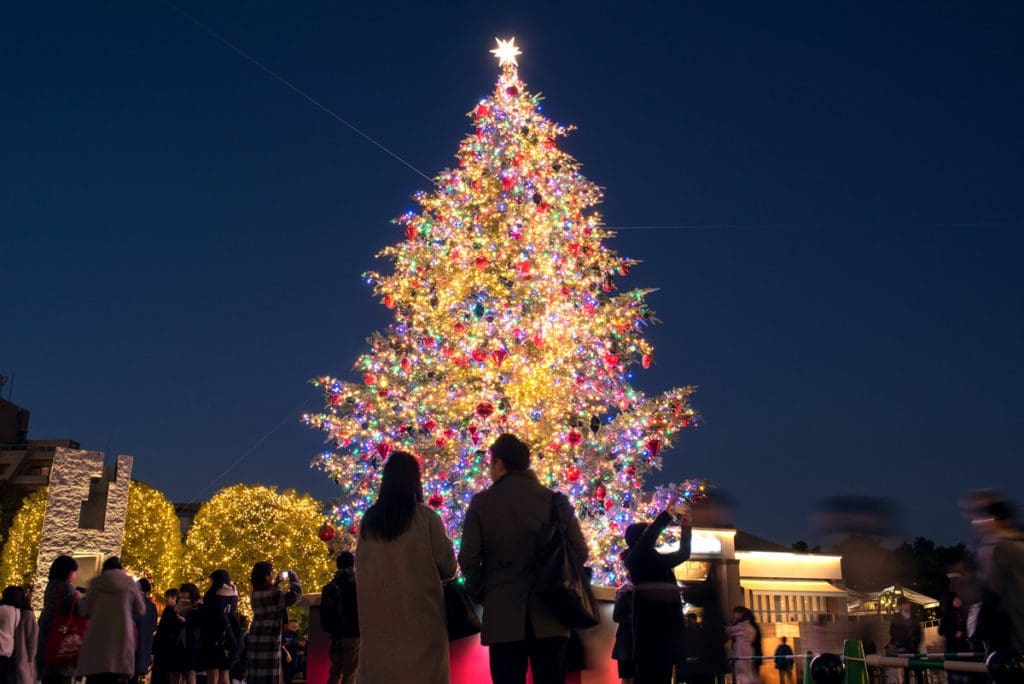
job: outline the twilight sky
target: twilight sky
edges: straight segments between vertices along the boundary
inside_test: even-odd
[[[446,3],[370,4],[188,1],[181,6],[431,176],[449,163],[469,124],[463,115],[490,90],[497,73],[492,37],[516,35],[523,80],[546,95],[545,114],[580,128],[564,143],[606,193],[604,211],[611,226],[691,226],[683,229],[624,231],[610,244],[641,261],[626,284],[661,288],[650,300],[664,323],[651,333],[659,362],[637,384],[652,392],[685,383],[701,386],[693,401],[707,422],[666,455],[665,479],[708,476],[735,498],[740,527],[785,543],[811,536],[807,519],[816,500],[830,494],[872,494],[901,500],[905,534],[955,541],[968,533],[956,512],[956,496],[967,487],[999,484],[1023,501],[1024,249],[1024,7],[1018,3],[688,3],[634,9],[627,3]],[[32,437],[72,437],[88,448],[135,455],[137,475],[180,501],[206,497],[218,486],[244,480],[298,488],[327,499],[335,492],[327,477],[306,467],[321,441],[297,419],[320,400],[308,377],[344,373],[388,316],[359,278],[379,248],[402,237],[387,221],[407,209],[424,180],[199,30],[164,3],[20,3],[4,12],[0,96],[0,270],[4,285],[0,372],[15,376],[13,401],[32,409]]]

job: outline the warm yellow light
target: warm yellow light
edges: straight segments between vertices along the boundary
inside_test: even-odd
[[[522,54],[519,48],[514,45],[515,38],[514,37],[507,40],[503,40],[499,38],[495,38],[498,47],[490,51],[493,54],[499,59],[499,65],[503,67],[509,65],[514,66],[518,66],[516,58],[518,55]]]

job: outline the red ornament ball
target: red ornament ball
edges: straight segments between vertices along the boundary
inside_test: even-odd
[[[641,364],[644,369],[648,369],[652,363],[652,358],[651,354],[643,354],[641,360]]]
[[[604,355],[604,359],[606,364],[613,367],[619,365],[619,354],[609,353]]]
[[[320,540],[326,543],[332,541],[336,535],[335,529],[329,524],[325,523],[319,528],[318,535]]]
[[[594,495],[597,499],[601,500],[605,498],[607,491],[604,485],[598,485],[595,489]]]
[[[566,479],[571,482],[577,482],[581,476],[581,472],[579,468],[573,465],[568,467],[566,471]]]
[[[428,501],[428,505],[433,508],[436,509],[440,508],[444,503],[444,497],[438,493],[434,493],[429,496]]]
[[[377,376],[372,373],[366,373],[363,377],[364,384],[368,386],[374,386],[377,382]]]
[[[483,418],[487,418],[493,414],[496,408],[489,402],[484,401],[478,404],[476,408],[476,412],[479,416]]]
[[[571,430],[567,436],[567,441],[570,445],[575,446],[579,445],[582,441],[583,437],[579,431],[575,430]]]
[[[490,262],[488,258],[484,256],[478,256],[474,261],[475,267],[479,269],[486,269],[489,265]]]
[[[646,446],[652,458],[656,458],[660,451],[662,444],[661,440],[657,439],[652,439],[647,442]]]
[[[514,97],[518,96],[519,92],[518,88],[515,86],[509,86],[506,90],[506,92],[509,96]]]

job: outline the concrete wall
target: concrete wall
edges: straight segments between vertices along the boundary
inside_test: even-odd
[[[119,456],[115,467],[104,467],[104,453],[73,449],[57,448],[52,466],[36,575],[33,608],[41,609],[50,564],[59,555],[69,555],[79,561],[79,586],[84,586],[98,570],[103,558],[121,553],[133,461],[131,456]]]

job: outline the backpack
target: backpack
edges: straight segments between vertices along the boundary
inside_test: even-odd
[[[348,626],[349,621],[346,614],[346,608],[343,604],[343,593],[342,588],[338,582],[333,580],[323,588],[321,593],[320,614],[321,628],[330,635],[338,635],[343,633]]]

